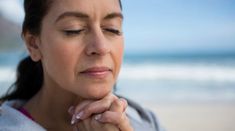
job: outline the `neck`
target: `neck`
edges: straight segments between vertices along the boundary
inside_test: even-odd
[[[71,116],[68,112],[69,107],[73,105],[75,106],[76,105],[81,102],[81,99],[76,96],[73,94],[58,87],[54,88],[52,87],[44,86],[33,98],[26,103],[25,107],[29,112],[35,120],[38,123],[47,129],[62,129],[66,127],[71,127],[70,124]],[[58,125],[60,126],[62,127],[58,127]]]

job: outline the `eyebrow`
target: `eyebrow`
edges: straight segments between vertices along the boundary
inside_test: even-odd
[[[89,17],[89,15],[81,12],[65,12],[63,13],[59,16],[58,17],[55,22],[59,22],[58,21],[67,17],[76,17],[82,19],[88,19]],[[112,13],[110,13],[104,17],[104,20],[107,20],[117,18],[123,19],[123,17],[122,13],[114,12]]]
[[[88,19],[89,17],[87,14],[79,12],[65,12],[59,16],[58,17],[56,20],[57,23],[58,21],[67,17],[76,17],[82,19]]]
[[[105,16],[104,19],[106,20],[110,19],[117,18],[123,19],[124,18],[122,14],[123,13],[118,13],[115,12],[111,13]]]

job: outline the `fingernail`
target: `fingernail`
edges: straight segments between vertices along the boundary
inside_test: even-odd
[[[101,114],[99,114],[95,116],[95,120],[97,120],[97,121],[101,119],[102,115],[101,117]]]
[[[75,124],[76,120],[76,118],[74,114],[72,117],[71,124],[71,125]]]
[[[118,99],[125,105],[127,104],[127,101],[123,98]]]
[[[80,112],[76,115],[76,119],[79,119],[77,120],[81,119],[82,115],[83,117],[84,112],[82,111]]]
[[[118,99],[123,102],[127,101],[123,98]]]
[[[70,106],[68,110],[68,113],[73,114],[74,110],[74,106]]]

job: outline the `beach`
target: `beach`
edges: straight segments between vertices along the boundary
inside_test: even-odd
[[[164,128],[168,131],[235,131],[235,103],[202,103],[188,104],[190,103],[174,104],[169,104],[171,103],[165,104],[150,104],[145,104],[145,106],[149,108],[157,114],[159,120]]]
[[[137,57],[132,57],[124,61],[116,86],[116,93],[131,99],[139,103],[143,106],[150,109],[155,112],[162,126],[168,131],[235,131],[235,57],[229,57],[213,58],[215,57],[197,58],[192,57],[186,58],[167,58],[162,59],[152,56],[152,58],[146,57],[141,58]],[[15,80],[15,69],[20,56],[22,55],[7,57],[5,57],[10,55],[6,54],[4,55],[0,55],[0,95],[2,95]]]
[[[136,62],[130,63],[132,62],[127,63],[121,73],[121,78],[118,84],[120,94],[123,94],[155,112],[162,126],[168,131],[235,131],[235,65],[235,57],[227,58],[208,58],[192,58],[165,60],[155,60],[155,63],[148,62],[137,65]]]

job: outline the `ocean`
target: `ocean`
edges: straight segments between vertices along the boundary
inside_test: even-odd
[[[125,57],[115,89],[116,93],[122,95],[140,102],[159,103],[174,102],[172,103],[193,102],[215,102],[235,103],[235,56],[231,55],[219,56],[170,56],[145,55],[130,55]],[[0,56],[0,95],[6,92],[8,88],[15,80],[15,69],[18,62],[24,55],[21,53],[2,53]]]

